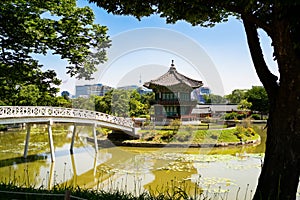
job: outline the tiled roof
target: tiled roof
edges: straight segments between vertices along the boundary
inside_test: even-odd
[[[171,86],[176,85],[182,83],[192,88],[198,88],[202,86],[203,85],[202,81],[195,80],[185,76],[185,75],[178,73],[173,63],[168,71],[168,72],[154,80],[144,83],[144,86],[151,89],[156,86]]]

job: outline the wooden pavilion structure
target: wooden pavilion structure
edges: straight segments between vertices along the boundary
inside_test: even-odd
[[[184,75],[179,73],[176,69],[172,60],[171,66],[167,73],[166,73],[154,80],[144,83],[144,86],[150,89],[152,89],[155,94],[154,117],[156,121],[162,121],[168,119],[173,119],[190,120],[193,118],[192,109],[196,106],[197,102],[195,99],[195,101],[191,100],[191,92],[195,89],[200,87],[203,85],[202,81],[192,79]]]

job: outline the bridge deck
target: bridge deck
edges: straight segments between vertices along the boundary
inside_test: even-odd
[[[24,156],[26,159],[28,149],[30,134],[30,124],[41,123],[48,123],[48,132],[50,149],[51,153],[51,158],[53,162],[55,160],[54,153],[53,141],[52,136],[52,129],[51,127],[53,123],[73,123],[75,126],[73,133],[71,145],[70,149],[73,153],[73,146],[75,135],[76,129],[76,125],[93,125],[93,133],[95,144],[95,149],[97,152],[98,148],[96,133],[96,126],[105,127],[114,130],[120,130],[130,134],[134,134],[135,132],[132,119],[126,119],[128,118],[118,117],[99,112],[87,110],[79,109],[57,107],[35,106],[0,106],[0,124],[13,124],[26,123],[27,127],[27,133],[25,141]]]
[[[24,106],[0,106],[0,124],[30,123],[46,123],[50,121],[54,122],[69,123],[77,123],[94,124],[114,129],[122,130],[131,132],[133,127],[133,120],[121,117],[118,117],[103,113],[94,111],[80,109],[66,108],[58,107]]]

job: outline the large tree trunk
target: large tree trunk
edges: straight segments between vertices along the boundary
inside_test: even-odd
[[[249,47],[254,65],[258,75],[266,90],[270,101],[270,109],[269,114],[265,157],[264,162],[256,191],[253,200],[285,200],[296,199],[297,187],[298,187],[300,171],[300,57],[295,52],[293,44],[293,39],[287,27],[287,22],[279,22],[273,24],[274,34],[272,37],[275,55],[278,63],[280,74],[280,82],[277,83],[274,75],[270,73],[264,60],[262,52],[259,43],[259,39],[257,35],[257,27],[246,19],[242,17],[244,22]]]
[[[300,101],[299,97],[300,93],[299,91],[300,87],[300,78],[295,79],[291,77],[290,82],[295,85],[290,87],[289,84],[283,84],[281,79],[279,90],[275,98],[274,103],[271,107],[268,123],[268,125],[265,158],[254,199],[259,200],[269,199],[271,200],[296,199],[297,186],[299,182],[300,164],[300,141],[299,137],[300,133]],[[300,74],[300,68],[298,66],[298,74]]]

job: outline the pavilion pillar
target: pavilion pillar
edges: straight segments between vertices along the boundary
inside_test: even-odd
[[[27,131],[26,136],[25,143],[24,152],[24,156],[22,157],[27,158],[28,152],[29,143],[30,137],[31,124],[29,123],[27,123],[26,126],[26,133]]]
[[[48,124],[48,137],[50,149],[51,157],[51,161],[54,162],[55,160],[54,147],[53,143],[52,130],[53,121],[51,119]]]
[[[75,137],[76,133],[76,124],[74,124],[74,127],[72,137],[70,149],[71,154],[73,154],[73,150]]]
[[[94,142],[95,150],[96,154],[98,151],[98,145],[96,131],[97,124],[94,124],[93,129]]]

